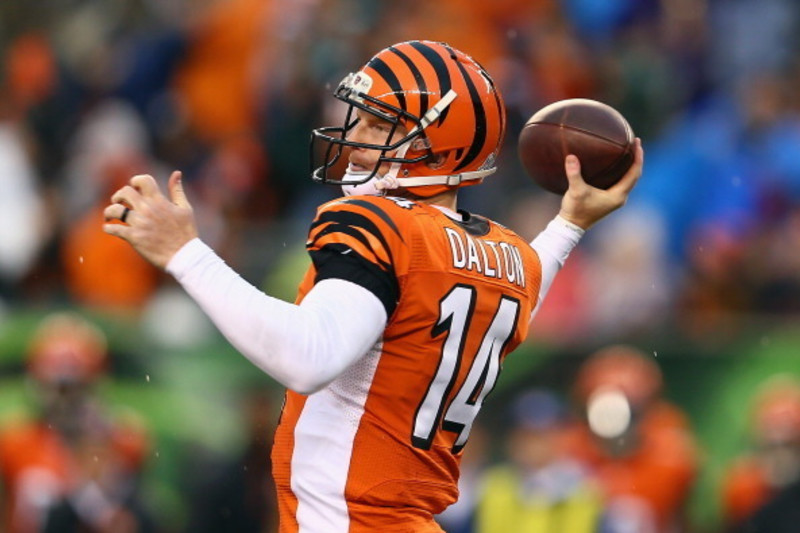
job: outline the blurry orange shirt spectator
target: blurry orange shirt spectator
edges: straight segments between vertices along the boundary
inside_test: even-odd
[[[728,524],[737,524],[748,518],[766,502],[773,493],[773,489],[769,485],[762,468],[754,458],[738,458],[729,468],[725,474],[722,486],[722,498],[724,521]]]
[[[35,33],[25,33],[14,40],[7,51],[5,60],[7,75],[6,81],[13,104],[22,113],[51,94],[56,88],[58,81],[56,62],[50,44],[45,36]]]
[[[0,432],[0,478],[4,494],[0,530],[7,533],[36,533],[43,531],[49,512],[63,500],[74,495],[90,480],[98,481],[104,470],[114,470],[116,483],[141,471],[151,446],[147,430],[138,416],[112,417],[94,409],[98,406],[91,392],[92,385],[105,373],[108,353],[105,336],[101,331],[77,315],[56,313],[44,319],[31,340],[27,355],[27,372],[37,396],[40,412],[8,423]]]
[[[396,37],[391,38],[387,36],[381,40],[386,41],[422,38],[445,42],[457,48],[468,47],[475,59],[493,72],[492,63],[504,56],[505,34],[498,32],[491,18],[487,16],[491,2],[465,2],[458,0],[447,0],[432,2],[416,0],[408,3],[398,3],[387,11],[388,31]],[[393,9],[403,10],[403,16],[393,15]]]
[[[64,242],[62,259],[66,280],[66,285],[73,298],[80,304],[96,307],[121,310],[138,309],[146,303],[156,288],[159,280],[160,272],[143,259],[123,241],[109,236],[102,231],[103,221],[103,207],[97,207],[92,209],[72,226],[68,229]]]
[[[234,0],[225,2],[216,2],[208,12],[202,15],[198,26],[190,37],[188,55],[177,76],[176,88],[189,113],[189,121],[196,134],[207,141],[212,142],[237,134],[255,130],[258,118],[257,108],[256,71],[254,64],[261,36],[268,26],[266,18],[270,11],[270,2],[263,0]],[[267,65],[259,64],[258,69],[266,69]]]
[[[694,481],[697,469],[697,455],[685,417],[678,409],[667,404],[655,405],[644,417],[639,426],[639,444],[633,453],[622,456],[613,456],[607,453],[597,444],[596,439],[586,428],[582,428],[571,435],[568,447],[576,456],[590,465],[608,498],[612,500],[624,496],[634,496],[642,499],[650,505],[661,531],[668,531],[674,518],[681,515],[682,509]]]
[[[751,449],[735,459],[724,474],[721,490],[724,519],[727,525],[732,526],[740,524],[749,518],[782,489],[797,481],[800,474],[800,384],[785,376],[775,376],[765,382],[753,401],[749,426]]]
[[[685,415],[680,409],[661,398],[662,376],[659,368],[654,361],[635,348],[620,345],[606,348],[595,353],[580,369],[575,384],[576,395],[587,412],[593,398],[606,391],[623,394],[629,404],[630,420],[626,429],[617,436],[602,437],[592,430],[589,423],[577,425],[567,438],[567,449],[590,466],[606,497],[607,504],[618,502],[643,504],[642,512],[650,514],[656,531],[663,532],[670,531],[682,522],[684,506],[697,474],[699,457],[694,437]]]

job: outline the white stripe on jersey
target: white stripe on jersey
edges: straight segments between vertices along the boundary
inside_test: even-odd
[[[355,363],[325,388],[308,397],[295,427],[294,436],[295,442],[291,462],[291,488],[298,501],[296,516],[299,526],[299,533],[346,533],[349,528],[349,518],[345,494],[353,445],[382,350],[382,342],[378,342],[369,353]]]

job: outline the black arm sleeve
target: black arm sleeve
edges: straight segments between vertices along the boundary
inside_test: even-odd
[[[330,245],[318,250],[309,252],[317,272],[315,283],[325,279],[342,279],[359,285],[373,293],[383,304],[389,318],[395,309],[399,298],[399,285],[393,272],[384,270],[373,263],[364,259],[351,249],[342,245]]]

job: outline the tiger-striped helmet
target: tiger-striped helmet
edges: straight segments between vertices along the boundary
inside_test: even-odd
[[[343,126],[314,129],[312,135],[311,158],[313,179],[319,182],[337,184],[362,184],[376,177],[382,163],[392,163],[387,174],[396,180],[397,185],[420,197],[429,197],[455,187],[477,184],[496,170],[495,163],[505,131],[505,109],[500,92],[487,72],[472,58],[444,43],[425,41],[410,41],[393,45],[379,52],[358,72],[347,75],[333,95],[349,105]],[[380,157],[371,172],[364,172],[355,179],[328,175],[348,146],[381,151]],[[366,144],[348,140],[347,135],[357,122],[355,107],[391,122],[391,130],[384,144]],[[408,134],[392,142],[397,126],[402,126]],[[315,146],[317,140],[326,146],[320,152]],[[324,153],[324,161],[319,166],[315,158]]]

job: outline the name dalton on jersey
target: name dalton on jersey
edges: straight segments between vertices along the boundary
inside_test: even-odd
[[[516,246],[503,241],[497,242],[481,239],[476,239],[455,229],[446,226],[445,230],[449,242],[453,267],[457,269],[475,272],[490,278],[503,279],[524,288],[526,283],[523,259],[519,250]]]

